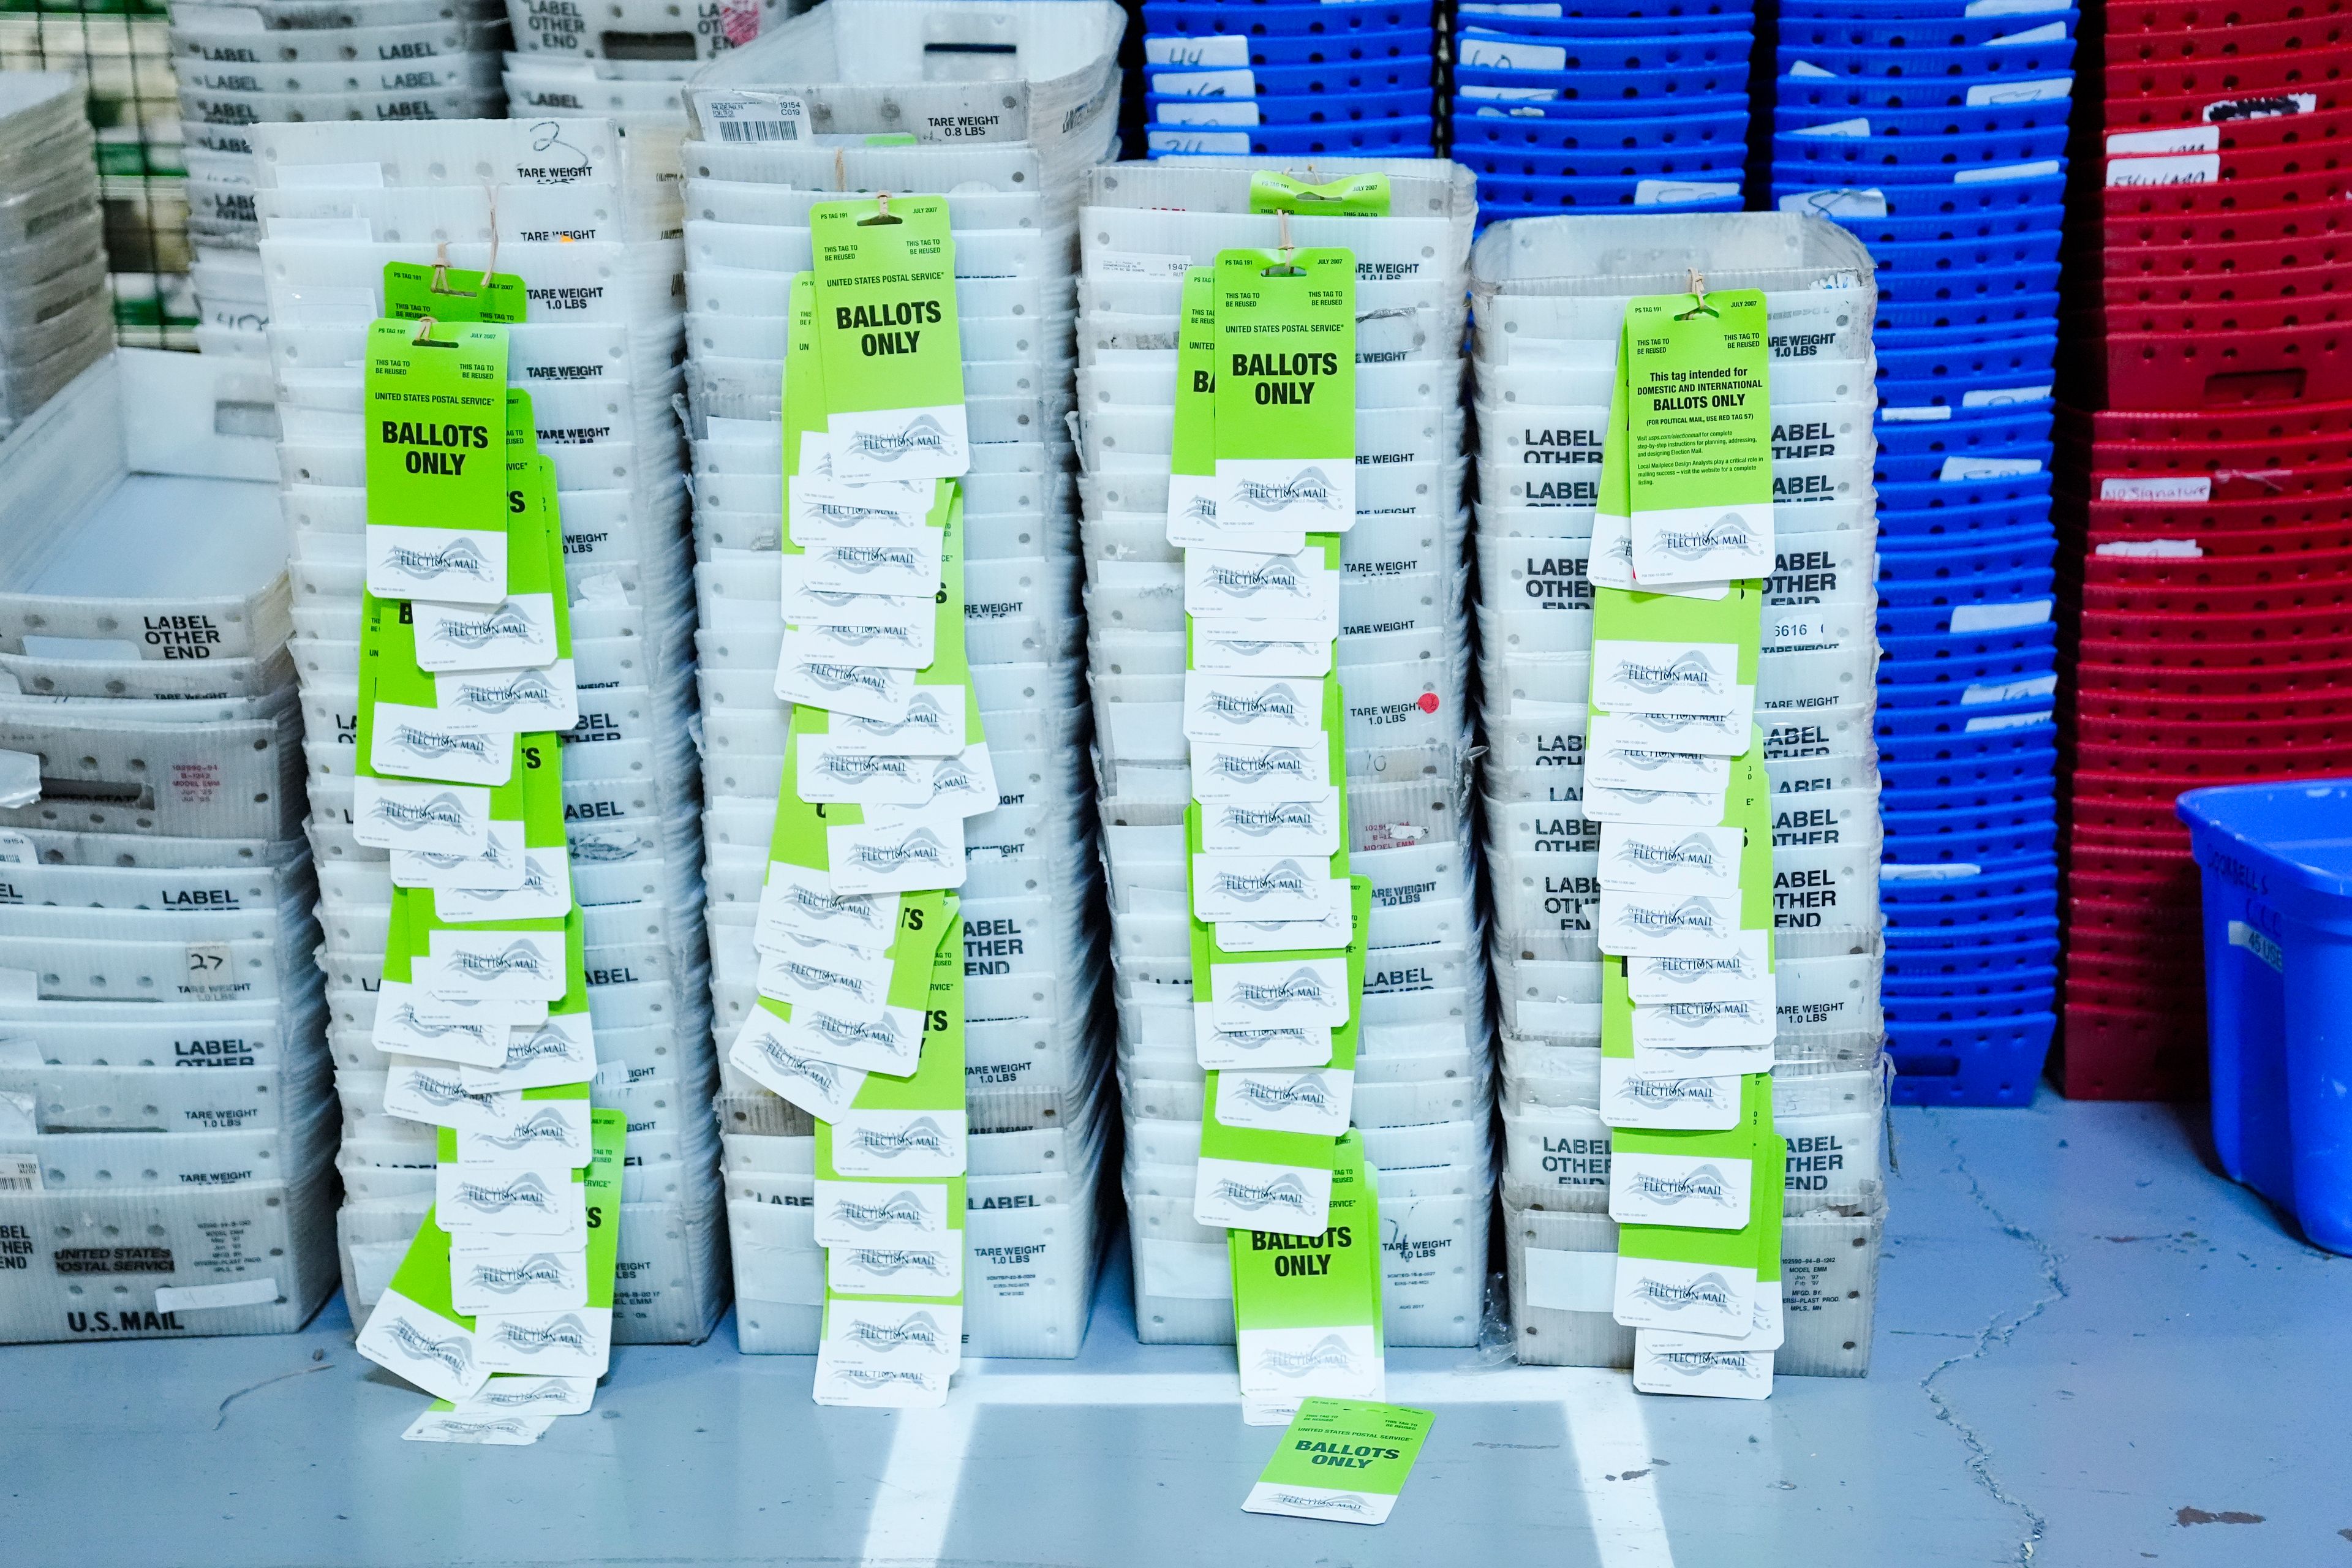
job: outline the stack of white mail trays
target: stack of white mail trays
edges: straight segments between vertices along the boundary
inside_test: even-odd
[[[503,81],[511,119],[602,117],[638,133],[667,132],[682,140],[687,122],[684,83],[718,55],[751,43],[791,13],[807,7],[794,0],[752,0],[697,8],[690,17],[663,0],[630,0],[588,7],[559,0],[506,0],[514,47],[504,57]]]
[[[0,1341],[79,1340],[292,1331],[333,1291],[334,1107],[326,1050],[310,855],[301,830],[300,716],[288,653],[288,592],[267,437],[219,434],[268,393],[247,363],[129,350],[101,359],[0,445]]]
[[[338,1084],[344,1109],[342,1245],[354,1317],[373,1308],[433,1193],[431,1128],[384,1111],[380,998],[392,884],[387,847],[362,837],[352,814],[365,511],[360,366],[369,322],[389,309],[466,313],[487,269],[509,339],[509,383],[530,395],[536,446],[552,463],[575,700],[561,719],[562,815],[571,886],[583,913],[586,992],[598,1049],[593,1101],[625,1113],[628,1138],[613,1336],[622,1342],[693,1342],[706,1335],[723,1306],[700,897],[684,494],[676,419],[678,263],[671,192],[614,128],[594,120],[526,125],[495,121],[400,127],[268,126],[255,132],[259,167],[286,520],[294,538],[296,649],[310,721],[309,761]]]
[[[258,0],[250,4],[173,4],[170,34],[182,108],[201,348],[262,357],[268,302],[253,258],[263,228],[255,195],[263,184],[254,165],[254,128],[267,123],[349,121],[370,124],[474,118],[499,111],[498,58],[508,38],[504,11],[492,0]]]
[[[1789,1146],[1782,1243],[1785,1338],[1773,1362],[1780,1373],[1857,1374],[1866,1370],[1877,1241],[1883,1221],[1878,784],[1873,731],[1875,644],[1872,265],[1857,245],[1827,224],[1780,215],[1511,221],[1483,236],[1475,259],[1481,667],[1486,744],[1485,807],[1503,1056],[1504,1200],[1516,1352],[1523,1362],[1632,1365],[1635,1333],[1611,1316],[1618,1229],[1609,1217],[1612,1129],[1602,1113],[1601,928],[1609,892],[1595,790],[1616,814],[1662,780],[1618,756],[1596,771],[1597,748],[1618,743],[1587,732],[1593,673],[1592,584],[1622,579],[1625,561],[1592,563],[1602,452],[1627,299],[1698,288],[1764,290],[1770,352],[1774,559],[1765,595],[1754,710],[1770,792],[1775,1026],[1770,1032],[1774,1129]]]
[[[1207,1075],[1196,1032],[1196,984],[1185,818],[1200,790],[1203,746],[1189,736],[1186,609],[1202,599],[1214,549],[1188,549],[1172,535],[1170,491],[1184,273],[1234,247],[1345,247],[1356,258],[1355,511],[1339,536],[1332,671],[1342,698],[1343,777],[1320,781],[1344,794],[1349,871],[1370,883],[1362,996],[1349,1111],[1375,1177],[1382,1230],[1381,1303],[1387,1339],[1402,1344],[1467,1344],[1476,1340],[1490,1206],[1488,1016],[1469,816],[1465,468],[1459,356],[1475,200],[1470,176],[1444,162],[1327,161],[1249,171],[1204,158],[1097,170],[1081,218],[1079,396],[1090,679],[1111,921],[1139,1331],[1147,1342],[1230,1342],[1236,1331],[1226,1232],[1195,1218]]]
[[[723,1059],[719,1107],[742,1349],[803,1353],[819,1349],[828,1270],[814,1213],[817,1122],[803,1091],[761,1060],[761,1014],[784,980],[772,920],[782,892],[769,861],[781,799],[802,782],[784,769],[790,704],[779,683],[788,643],[782,549],[821,537],[814,514],[789,526],[782,507],[791,290],[812,266],[811,212],[825,201],[947,191],[971,468],[961,478],[963,657],[995,784],[994,808],[964,817],[961,918],[969,1144],[961,1327],[973,1354],[1074,1356],[1084,1335],[1102,1234],[1094,1212],[1108,1101],[1098,1006],[1095,858],[1076,627],[1076,498],[1066,419],[1071,405],[1077,174],[1114,148],[1118,10],[1094,4],[983,10],[894,0],[852,0],[791,21],[717,61],[689,89],[698,130],[685,150],[688,292],[715,1027]],[[985,20],[1012,76],[986,86],[995,130],[974,142],[955,129],[977,87],[930,79],[920,39],[950,39]]]

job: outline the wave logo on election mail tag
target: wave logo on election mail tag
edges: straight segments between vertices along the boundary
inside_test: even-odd
[[[925,1212],[917,1194],[902,1190],[878,1204],[866,1204],[845,1198],[836,1202],[833,1217],[857,1229],[870,1232],[898,1226],[923,1226]]]
[[[1338,489],[1321,468],[1310,466],[1284,480],[1274,482],[1245,479],[1235,483],[1232,493],[1237,503],[1267,512],[1280,512],[1303,506],[1337,510],[1339,499]]]
[[[479,1142],[510,1152],[534,1146],[566,1147],[572,1140],[572,1124],[560,1110],[547,1108],[502,1132],[478,1134]]]
[[[1214,500],[1210,496],[1196,493],[1188,501],[1181,514],[1183,518],[1204,527],[1215,525],[1217,518],[1217,508]]]
[[[1234,723],[1248,723],[1263,718],[1276,718],[1296,721],[1306,710],[1296,690],[1286,683],[1276,683],[1249,695],[1221,691],[1210,692],[1206,707],[1208,716]]]
[[[1308,802],[1286,802],[1265,806],[1229,805],[1220,810],[1220,822],[1224,827],[1237,833],[1262,838],[1285,830],[1317,831],[1321,826],[1321,816]]]
[[[1297,598],[1307,596],[1308,590],[1305,577],[1290,559],[1276,555],[1247,570],[1219,564],[1207,568],[1202,577],[1206,586],[1218,594],[1230,598],[1249,599],[1263,594]]]
[[[1691,868],[1713,875],[1719,870],[1719,858],[1711,840],[1701,835],[1692,835],[1674,846],[1628,837],[1619,847],[1619,858],[1632,869],[1653,873]],[[1647,753],[1620,753],[1630,757]]]
[[[463,1037],[485,1047],[494,1047],[497,1043],[495,1037],[500,1031],[492,1026],[426,1023],[418,1016],[413,1004],[404,1001],[395,1007],[392,1022],[397,1029],[425,1039],[436,1039],[452,1036]],[[508,1046],[509,1066],[513,1064],[513,1046]]]
[[[1285,1042],[1295,1043],[1303,1047],[1318,1042],[1310,1039],[1309,1030],[1300,1027],[1234,1031],[1219,1028],[1215,1033],[1220,1042],[1240,1050],[1257,1050],[1268,1046]]]
[[[511,1408],[525,1408],[541,1403],[569,1404],[572,1396],[571,1390],[560,1382],[532,1381],[519,1388],[513,1385],[521,1379],[495,1379],[471,1398],[473,1402]]]
[[[1709,931],[1717,928],[1717,912],[1710,901],[1703,898],[1695,897],[1675,907],[1664,909],[1636,905],[1624,909],[1622,919],[1649,934],[1662,935],[1685,931]]]
[[[1320,1077],[1309,1075],[1279,1084],[1253,1077],[1234,1086],[1234,1092],[1251,1106],[1269,1112],[1305,1109],[1324,1111],[1335,1109],[1335,1100]]]
[[[449,688],[456,708],[499,715],[517,708],[553,707],[558,702],[553,682],[541,670],[520,670],[495,683],[463,678],[453,680]]]
[[[1631,658],[1620,658],[1614,678],[1633,689],[1649,693],[1662,693],[1681,689],[1714,691],[1723,686],[1724,678],[1708,657],[1696,650],[1686,650],[1673,660],[1659,664]]]
[[[923,1373],[904,1369],[836,1368],[833,1369],[835,1381],[859,1390],[868,1392],[901,1384],[911,1384],[919,1388],[927,1386],[927,1377]]]
[[[893,462],[915,453],[942,453],[950,447],[950,436],[945,426],[931,415],[920,414],[896,431],[858,430],[850,437],[857,451],[877,463]]]
[[[801,989],[818,994],[827,989],[836,989],[863,1001],[869,987],[859,978],[825,966],[786,958],[778,966],[782,975]]]
[[[888,737],[909,731],[944,738],[951,732],[952,718],[940,700],[929,689],[919,689],[910,700],[906,717],[894,722],[862,720],[835,714],[833,723],[849,732],[878,737]]]
[[[931,1250],[895,1248],[855,1248],[846,1251],[843,1260],[853,1270],[877,1279],[887,1279],[911,1271],[943,1279],[949,1277],[949,1271],[940,1253]]]
[[[507,863],[506,852],[494,834],[488,840],[480,854],[449,854],[428,851],[410,851],[427,865],[438,870],[448,870],[478,861],[488,867],[503,868]],[[463,826],[463,815],[461,807],[457,821],[443,825]]]
[[[492,1110],[495,1091],[470,1091],[457,1079],[436,1077],[425,1071],[412,1074],[408,1087],[421,1101],[436,1109],[447,1109],[461,1104],[470,1104],[487,1114]]]
[[[828,1102],[835,1101],[843,1086],[845,1069],[835,1064],[796,1054],[786,1048],[772,1035],[761,1035],[755,1043],[760,1055],[779,1076],[805,1081]]]
[[[1723,552],[1747,552],[1754,548],[1755,534],[1744,517],[1736,512],[1726,512],[1713,523],[1699,529],[1661,529],[1652,537],[1659,551],[1684,559],[1697,559]]]
[[[1729,1001],[1665,1003],[1642,1010],[1646,1014],[1687,1029],[1704,1028],[1723,1019],[1754,1022],[1759,1020],[1765,1009],[1750,1002]]]
[[[492,1335],[493,1342],[520,1353],[534,1354],[546,1351],[566,1351],[583,1354],[591,1349],[594,1337],[585,1321],[575,1315],[567,1313],[543,1324],[526,1324],[509,1321],[499,1322]]]
[[[485,1420],[467,1420],[451,1417],[443,1419],[438,1425],[438,1430],[447,1436],[461,1439],[486,1440],[492,1437],[527,1438],[533,1436],[529,1424],[519,1417],[507,1416]]]
[[[902,514],[897,508],[871,507],[836,501],[818,500],[805,504],[804,514],[809,521],[837,528],[853,529],[873,522],[895,523]]]
[[[478,616],[441,617],[435,624],[429,635],[432,641],[447,643],[469,651],[478,651],[503,640],[531,641],[535,625],[524,612],[509,601],[503,602]]]
[[[1676,984],[1687,984],[1721,975],[1746,977],[1751,973],[1745,955],[1730,956],[1694,956],[1661,957],[1645,960],[1651,976]]]
[[[1647,1276],[1641,1277],[1629,1294],[1670,1311],[1696,1306],[1727,1312],[1733,1305],[1733,1293],[1727,1281],[1720,1274],[1711,1271],[1686,1281],[1662,1280]]]
[[[918,650],[919,638],[906,627],[897,626],[826,622],[815,629],[826,641],[849,648],[862,649],[877,644],[893,644],[912,653]]]
[[[1213,886],[1219,892],[1242,903],[1254,903],[1269,897],[1303,896],[1308,892],[1311,885],[1307,874],[1295,860],[1284,859],[1254,876],[1221,869],[1213,873]]]
[[[471,1288],[509,1296],[531,1286],[562,1287],[570,1283],[570,1274],[563,1258],[553,1253],[537,1253],[512,1266],[476,1262],[467,1272],[467,1279]]]
[[[1717,1371],[1730,1371],[1745,1378],[1753,1379],[1762,1374],[1755,1352],[1738,1351],[1677,1351],[1653,1352],[1652,1359],[1655,1363],[1688,1377],[1696,1377]]]
[[[1220,1178],[1217,1186],[1218,1197],[1238,1208],[1254,1211],[1280,1207],[1306,1213],[1311,1202],[1304,1182],[1294,1173],[1286,1173],[1265,1184],[1248,1184],[1231,1177]]]
[[[1341,1336],[1330,1333],[1305,1351],[1286,1351],[1270,1347],[1263,1351],[1257,1359],[1257,1370],[1287,1378],[1296,1379],[1324,1372],[1357,1373],[1360,1370],[1358,1357]]]
[[[494,763],[493,749],[506,744],[506,737],[463,731],[430,730],[405,721],[395,725],[386,739],[406,755],[429,763],[462,754],[486,765]]]
[[[1208,770],[1212,775],[1236,784],[1256,784],[1271,779],[1305,779],[1310,770],[1303,752],[1294,748],[1273,748],[1255,752],[1225,752],[1216,756]]]
[[[491,578],[486,557],[470,538],[461,536],[428,552],[404,545],[392,545],[386,552],[385,559],[393,570],[414,580],[428,581],[446,575],[461,576],[486,583]]]
[[[1375,1510],[1372,1504],[1361,1495],[1351,1492],[1316,1496],[1289,1492],[1275,1492],[1272,1500],[1293,1509],[1342,1512],[1369,1518]]]
[[[1711,1163],[1702,1163],[1678,1175],[1670,1176],[1652,1172],[1640,1172],[1628,1176],[1627,1188],[1633,1194],[1664,1205],[1674,1205],[1691,1199],[1723,1205],[1730,1202],[1730,1186],[1719,1168]]]
[[[897,1323],[882,1323],[865,1319],[852,1323],[838,1337],[865,1348],[887,1353],[908,1348],[935,1353],[954,1343],[960,1347],[960,1340],[951,1341],[936,1320],[927,1311],[917,1311]]]
[[[1635,1076],[1622,1079],[1615,1092],[1625,1098],[1654,1108],[1664,1109],[1688,1104],[1717,1105],[1720,1100],[1717,1079],[1706,1077],[1667,1079]]]
[[[844,571],[863,576],[880,571],[899,572],[916,572],[927,563],[928,556],[908,547],[879,544],[845,544],[828,547],[824,560]]]
[[[442,1339],[428,1335],[405,1318],[393,1321],[386,1336],[395,1349],[413,1361],[438,1364],[454,1378],[462,1380],[469,1377],[472,1362],[471,1347],[463,1332]]]
[[[887,674],[873,667],[824,661],[809,661],[801,665],[799,672],[819,689],[827,692],[863,691],[877,697],[888,697],[892,681]]]
[[[929,1117],[920,1117],[900,1129],[887,1132],[870,1127],[858,1127],[850,1139],[859,1150],[883,1159],[891,1159],[908,1152],[944,1154],[949,1149],[949,1136],[937,1121]]]
[[[952,857],[943,841],[928,828],[919,828],[893,844],[858,843],[852,847],[848,857],[856,866],[877,873],[897,870],[913,864],[946,869]]]
[[[500,952],[490,953],[464,950],[450,954],[446,961],[453,967],[475,980],[492,980],[516,975],[551,977],[543,956],[537,945],[522,940],[510,944]]]
[[[901,783],[913,783],[911,763],[906,758],[827,751],[816,763],[815,771],[821,775],[852,788],[881,778]]]
[[[1310,968],[1301,968],[1281,981],[1270,983],[1252,981],[1236,981],[1229,994],[1231,1002],[1255,1011],[1272,1011],[1301,1001],[1327,1005],[1330,994],[1321,976]]]
[[[570,843],[571,853],[576,858],[592,862],[609,864],[638,858],[652,849],[651,841],[641,835],[618,836],[608,834],[601,837],[582,837],[572,838]]]
[[[824,894],[800,883],[787,883],[778,887],[778,897],[794,911],[815,922],[847,921],[877,936],[885,934],[882,912],[866,895],[834,896]]]
[[[814,1011],[804,1026],[831,1044],[843,1048],[878,1046],[894,1056],[904,1049],[900,1028],[887,1018],[879,1022],[859,1024],[828,1014]]]
[[[545,1214],[554,1213],[553,1193],[537,1173],[526,1171],[501,1181],[463,1180],[457,1182],[453,1196],[466,1206],[483,1214],[499,1214],[510,1209],[522,1209]]]

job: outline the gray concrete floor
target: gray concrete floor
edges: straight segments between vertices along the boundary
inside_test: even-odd
[[[399,1442],[421,1399],[357,1358],[339,1303],[297,1337],[0,1349],[0,1561],[15,1568],[270,1568],[833,1563],[1133,1567],[1457,1564],[1914,1568],[1948,1564],[2352,1565],[2350,1262],[2305,1247],[2262,1202],[2210,1172],[2195,1109],[2069,1104],[2048,1095],[2031,1111],[1901,1111],[1874,1373],[1866,1381],[1784,1378],[1765,1405],[1638,1398],[1619,1373],[1493,1366],[1465,1352],[1392,1352],[1391,1398],[1436,1409],[1436,1427],[1391,1523],[1378,1530],[1244,1515],[1237,1507],[1276,1438],[1237,1420],[1227,1352],[1136,1346],[1115,1268],[1077,1363],[992,1363],[961,1381],[949,1410],[908,1415],[813,1407],[806,1359],[739,1357],[730,1326],[697,1349],[624,1348],[594,1409],[526,1449],[469,1449]]]

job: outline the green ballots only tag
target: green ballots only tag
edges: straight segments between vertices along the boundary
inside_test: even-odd
[[[1774,567],[1768,353],[1764,296],[1757,289],[1634,299],[1628,306],[1624,324],[1627,459],[1633,575],[1644,587],[1768,577]]]
[[[1344,531],[1352,527],[1355,514],[1355,259],[1351,250],[1327,247],[1294,251],[1230,250],[1220,252],[1216,261],[1215,503],[1220,522],[1311,531]]]
[[[947,199],[940,195],[821,202],[811,208],[817,339],[826,396],[834,479],[845,482],[955,478],[971,467]]]
[[[404,262],[387,262],[383,274],[384,315],[390,319],[412,321],[429,316],[444,323],[479,322],[510,324],[524,321],[528,297],[523,280],[515,274],[488,274],[487,280],[480,270]]]
[[[1433,1413],[1401,1405],[1312,1396],[1303,1401],[1274,1455],[1243,1506],[1246,1511],[1376,1525],[1387,1521],[1434,1420]]]
[[[508,338],[503,326],[467,325],[428,329],[381,320],[369,330],[363,373],[367,589],[381,597],[480,605],[497,605],[507,588],[506,425]]]
[[[1328,1222],[1322,1232],[1306,1236],[1237,1228],[1230,1230],[1239,1373],[1247,1423],[1265,1426],[1289,1419],[1298,1400],[1310,1394],[1377,1399],[1384,1391],[1384,1346],[1380,1310],[1381,1232],[1375,1175],[1364,1158],[1360,1133],[1351,1129],[1334,1147]]]

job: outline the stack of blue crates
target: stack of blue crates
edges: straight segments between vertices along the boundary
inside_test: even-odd
[[[1454,15],[1451,157],[1476,172],[1482,224],[1517,217],[1652,210],[1740,211],[1748,146],[1749,69],[1754,38],[1753,0],[1542,0],[1489,4],[1463,0]]]
[[[2012,0],[1781,0],[1770,159],[1777,205],[1834,218],[1866,242],[1878,264],[1879,735],[1885,795],[1885,1013],[1900,1100],[1948,1105],[2029,1102],[2053,1031],[2057,946],[2052,391],[2057,339],[2059,252],[2076,12],[2063,0],[2030,11]]]
[[[1411,158],[1433,156],[1438,50],[1433,0],[1148,0],[1142,5],[1146,150],[1153,157],[1174,153],[1273,157],[1320,155]]]

